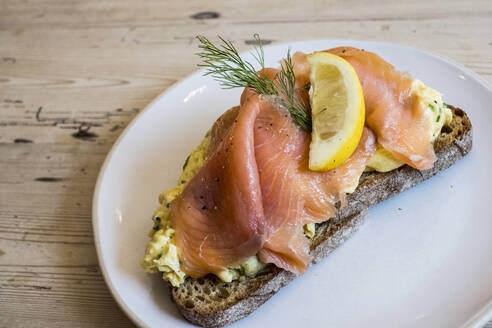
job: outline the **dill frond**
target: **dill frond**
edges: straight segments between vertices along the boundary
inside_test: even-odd
[[[196,54],[203,60],[198,66],[205,68],[205,75],[210,75],[216,80],[225,88],[249,87],[254,89],[260,94],[281,96],[283,105],[288,109],[296,124],[306,131],[311,131],[311,120],[308,109],[303,101],[296,94],[298,90],[303,88],[295,88],[296,80],[294,72],[292,60],[289,50],[280,70],[275,76],[273,80],[257,72],[253,65],[249,62],[242,59],[232,43],[219,36],[220,44],[216,45],[204,36],[198,36],[200,52]],[[254,37],[257,42],[253,56],[261,69],[265,69],[264,62],[264,53],[261,39],[256,33]]]
[[[304,102],[296,93],[299,90],[306,87],[298,88],[295,87],[296,81],[292,60],[289,48],[286,58],[281,66],[281,70],[276,76],[276,81],[279,89],[279,93],[286,98],[282,98],[283,105],[287,107],[296,124],[306,131],[311,131],[311,118],[308,113],[308,111]]]

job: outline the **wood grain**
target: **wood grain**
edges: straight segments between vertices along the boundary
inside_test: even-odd
[[[98,171],[112,144],[131,119],[161,92],[196,69],[194,36],[199,33],[214,38],[218,33],[234,41],[240,50],[249,49],[253,33],[258,33],[271,43],[310,39],[361,39],[395,42],[429,50],[455,59],[492,83],[492,2],[488,0],[459,1],[455,0],[370,1],[344,0],[310,1],[250,1],[246,4],[233,1],[123,1],[2,0],[0,7],[0,327],[99,327],[112,326],[129,327],[133,325],[117,306],[107,289],[98,268],[91,228],[91,199]]]

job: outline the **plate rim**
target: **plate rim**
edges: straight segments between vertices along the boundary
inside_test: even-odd
[[[97,178],[92,199],[92,227],[99,268],[103,276],[105,282],[112,296],[118,305],[129,318],[139,327],[149,327],[126,303],[114,285],[104,263],[100,243],[100,236],[98,226],[100,221],[98,216],[99,198],[102,183],[107,167],[120,143],[130,130],[143,115],[145,113],[163,98],[165,97],[185,81],[199,75],[203,75],[204,69],[198,69],[172,84],[158,95],[140,112],[131,120],[118,137],[107,154],[103,163],[100,168]],[[371,40],[355,39],[311,39],[307,40],[300,40],[289,42],[282,42],[263,47],[266,53],[269,48],[280,47],[284,47],[296,44],[315,42],[348,43],[353,43],[362,42],[370,44],[404,48],[413,51],[435,58],[457,68],[468,75],[475,80],[490,93],[492,94],[492,85],[482,77],[462,64],[446,56],[407,45],[397,43]],[[487,303],[470,317],[460,328],[480,328],[492,318],[492,297]],[[249,55],[252,51],[244,51],[239,54],[242,57]]]

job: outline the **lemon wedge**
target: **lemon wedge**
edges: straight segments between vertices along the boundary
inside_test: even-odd
[[[310,81],[311,85],[310,97],[312,116],[312,137],[309,156],[309,169],[316,171],[327,171],[335,168],[345,162],[355,150],[362,135],[365,117],[364,99],[361,84],[355,71],[348,61],[338,56],[325,52],[315,52],[306,57],[311,69]]]

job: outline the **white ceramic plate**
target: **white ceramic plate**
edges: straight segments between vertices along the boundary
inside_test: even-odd
[[[465,109],[473,123],[473,149],[468,156],[434,178],[371,209],[367,223],[348,241],[334,253],[276,294],[273,298],[248,317],[236,323],[233,327],[249,327],[260,324],[266,327],[298,327],[320,325],[327,327],[439,327],[480,326],[492,312],[492,222],[490,178],[492,158],[492,91],[485,81],[472,72],[449,60],[415,49],[393,44],[356,41],[323,41],[319,40],[265,47],[266,66],[276,66],[289,47],[306,52],[342,45],[350,45],[376,52],[399,69],[407,71],[443,93],[445,102]],[[221,90],[216,82],[197,71],[159,96],[132,122],[117,141],[102,167],[94,195],[93,210],[93,226],[100,265],[108,286],[119,304],[134,322],[143,327],[165,327],[190,326],[177,312],[159,275],[143,273],[139,265],[148,240],[147,233],[152,226],[151,215],[158,205],[157,196],[162,190],[175,185],[185,158],[220,114],[238,102],[241,90]]]

